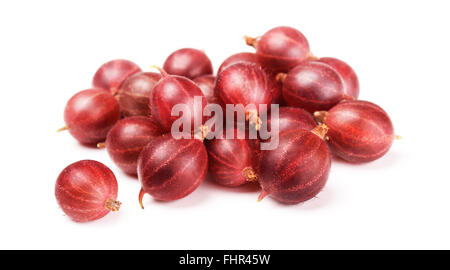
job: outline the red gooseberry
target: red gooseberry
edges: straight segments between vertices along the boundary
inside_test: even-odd
[[[291,70],[286,74],[279,74],[279,79],[283,82],[282,93],[283,97],[286,103],[290,106],[302,108],[312,113],[319,110],[328,110],[342,100],[350,97],[344,92],[344,83],[341,77],[336,70],[327,64],[316,61],[305,61]]]
[[[140,67],[134,63],[128,60],[118,59],[107,62],[102,65],[96,72],[93,78],[92,84],[94,88],[102,88],[110,91],[114,96],[120,88],[125,79],[134,74],[141,71]]]
[[[79,222],[84,222],[96,220],[102,218],[111,211],[118,211],[120,207],[121,203],[117,201],[118,187],[117,181],[112,171],[106,166],[99,162],[91,160],[81,160],[66,167],[60,174],[57,179],[55,187],[55,194],[57,202],[64,212],[73,220]]]
[[[117,96],[122,113],[125,117],[134,116],[150,116],[149,99],[151,92],[158,81],[160,80],[161,76],[160,74],[152,72],[140,72],[129,77],[125,80],[120,89]]]
[[[322,122],[327,126],[329,130],[327,134],[328,144],[333,154],[347,161],[355,163],[367,162],[375,160],[386,154],[390,148],[395,138],[393,125],[387,113],[379,106],[367,101],[353,100],[353,101],[348,100],[340,103],[327,112],[317,112],[314,114],[318,120]]]
[[[113,128],[109,131],[105,143],[98,144],[99,148],[105,146],[109,155],[115,164],[126,173],[133,175],[137,175],[137,160],[140,153],[145,146],[154,138],[163,134],[163,133],[159,126],[153,121],[150,118],[142,116],[135,116],[123,119],[116,123]]]
[[[207,118],[203,115],[203,111],[207,104],[206,99],[201,89],[191,80],[185,77],[174,75],[168,75],[165,71],[160,69],[162,77],[160,81],[155,85],[151,94],[149,104],[152,118],[160,125],[164,132],[170,132],[172,125],[179,117],[171,114],[173,106],[180,104],[184,104],[187,109],[189,109],[191,127],[191,131],[195,133],[201,128],[201,126],[195,126],[196,122],[194,118],[199,117],[201,121],[200,125],[204,124]],[[196,108],[194,98],[198,96],[201,100],[201,108]]]
[[[268,110],[272,100],[272,96],[270,88],[271,84],[268,79],[266,74],[260,66],[249,63],[242,62],[231,65],[220,73],[217,78],[215,90],[223,106],[227,104],[241,104],[245,107],[251,104],[255,106],[253,109],[246,109],[246,120],[247,120],[258,129],[261,122],[259,117],[260,109],[259,105],[263,104],[267,105]]]
[[[359,81],[357,76],[355,72],[348,64],[341,60],[334,58],[328,57],[324,57],[317,60],[320,62],[326,63],[334,68],[341,76],[344,82],[344,90],[345,94],[356,99],[358,98],[359,94]]]
[[[280,132],[279,137],[279,145],[275,150],[262,151],[261,156],[259,174],[259,181],[263,190],[259,197],[260,201],[268,194],[277,201],[288,204],[294,204],[311,199],[321,191],[327,181],[331,165],[331,159],[328,147],[323,138],[327,130],[325,126],[318,126],[311,131],[300,129],[291,129]]]
[[[279,132],[286,130],[299,128],[307,130],[311,130],[318,125],[317,124],[312,115],[308,112],[300,108],[290,107],[280,107],[278,117],[279,128]],[[269,130],[271,130],[271,122],[272,120],[270,116],[267,120],[267,125]]]
[[[216,77],[212,75],[205,75],[196,78],[193,80],[199,87],[202,91],[205,96],[207,103],[211,104],[215,104],[219,102],[218,101],[214,91]]]
[[[183,76],[192,79],[204,75],[211,75],[213,71],[212,63],[206,54],[202,51],[196,49],[190,48],[184,48],[176,51],[169,55],[164,64],[163,68],[168,74],[175,75]]]
[[[238,53],[233,55],[229,57],[223,62],[219,68],[218,73],[219,74],[228,67],[232,65],[240,62],[251,63],[258,65],[260,65],[258,61],[255,53],[244,52],[242,53]],[[280,82],[276,78],[276,73],[268,69],[263,67],[269,80],[272,97],[272,104],[283,104],[282,98],[281,91],[282,86]]]
[[[208,164],[208,159],[206,150],[201,140],[195,139],[174,139],[170,134],[166,134],[150,141],[148,145],[142,150],[138,160],[138,177],[142,187],[139,196],[139,201],[143,209],[142,199],[145,193],[147,193],[157,200],[168,201],[180,199],[192,193],[202,182],[206,175]]]
[[[79,92],[70,98],[65,107],[64,116],[66,126],[57,131],[68,130],[73,137],[83,144],[95,144],[104,141],[108,132],[112,127],[120,118],[120,109],[117,100],[108,92],[102,89],[88,89]]]
[[[245,37],[247,44],[255,48],[258,62],[265,67],[276,72],[287,72],[294,67],[303,61],[312,57],[307,39],[305,37],[301,32],[291,27],[282,26],[271,29],[259,38],[255,38]]]
[[[215,139],[206,141],[206,147],[208,154],[208,171],[211,175],[213,180],[222,185],[227,186],[234,187],[243,185],[247,183],[257,181],[258,177],[257,174],[258,156],[259,150],[254,143],[250,142],[250,139],[246,139],[244,132],[232,127],[234,136],[235,139],[225,138],[227,131],[223,131],[224,135],[222,139],[215,138]],[[237,136],[241,133],[239,137]]]

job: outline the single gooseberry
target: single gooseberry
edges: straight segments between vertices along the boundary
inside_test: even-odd
[[[173,106],[180,104],[186,105],[185,108],[189,110],[191,126],[191,131],[195,133],[199,131],[206,120],[206,116],[203,116],[203,111],[207,104],[206,99],[201,89],[191,80],[185,77],[174,75],[169,75],[163,70],[159,69],[162,76],[161,80],[155,85],[151,94],[149,104],[152,118],[155,119],[162,128],[164,132],[170,132],[172,125],[179,117],[171,114]],[[200,98],[201,104],[195,104],[195,97]],[[197,127],[195,119],[197,116],[201,121]],[[186,130],[184,126],[182,130]],[[196,108],[197,105],[200,108]]]
[[[238,53],[233,55],[229,57],[223,62],[219,68],[218,73],[219,74],[225,69],[230,66],[239,62],[252,63],[260,66],[255,53],[244,52]],[[270,87],[272,95],[272,104],[283,104],[281,91],[282,87],[281,83],[276,79],[276,73],[268,69],[263,67],[264,71],[265,71],[270,83]]]
[[[259,115],[261,113],[259,105],[266,104],[268,110],[272,101],[271,84],[266,74],[260,66],[249,63],[241,62],[228,67],[219,74],[216,83],[215,90],[223,106],[227,104],[241,104],[245,107],[251,104],[255,105],[254,109],[246,108],[246,120],[249,120],[250,125],[255,125],[258,130],[261,122]]]
[[[66,167],[58,176],[55,187],[55,194],[57,202],[63,211],[73,220],[79,222],[84,222],[96,220],[102,218],[111,211],[118,211],[120,207],[121,203],[117,201],[118,187],[117,181],[112,171],[107,167],[101,163],[93,160],[81,160]]]
[[[221,139],[216,138],[212,140],[206,141],[206,147],[208,154],[208,171],[216,182],[222,185],[227,186],[234,187],[243,185],[247,183],[257,181],[258,154],[259,150],[255,146],[255,144],[250,142],[250,139],[246,139],[245,134],[237,128],[231,128],[234,135],[234,139],[228,139],[225,137],[226,133],[226,128],[223,132],[223,138]]]
[[[305,61],[291,70],[286,74],[280,73],[278,77],[283,82],[282,93],[283,97],[286,103],[290,106],[302,108],[312,113],[319,110],[328,110],[342,100],[350,98],[344,91],[344,83],[341,77],[336,70],[327,64],[315,61]]]
[[[258,61],[262,65],[267,68],[276,72],[287,72],[294,67],[303,61],[314,57],[310,54],[310,48],[307,40],[301,32],[291,27],[282,26],[271,29],[259,38],[255,38],[245,37],[247,44],[255,48]]]
[[[329,149],[323,138],[326,132],[326,126],[318,126],[310,131],[302,129],[291,129],[280,132],[279,137],[279,145],[275,150],[262,151],[261,155],[259,175],[259,181],[263,190],[258,200],[262,200],[267,195],[282,203],[291,204],[296,204],[311,199],[321,191],[327,181],[331,165],[331,158]]]
[[[183,76],[192,79],[204,75],[209,75],[213,74],[213,69],[212,64],[210,60],[206,54],[202,51],[196,49],[190,48],[184,48],[176,51],[169,55],[164,64],[163,68],[168,74],[175,75]]]
[[[336,70],[341,76],[344,82],[344,91],[347,95],[357,99],[359,95],[359,81],[357,76],[355,72],[348,64],[341,60],[335,58],[327,57],[323,57],[317,61],[325,63],[336,69]]]
[[[118,59],[107,62],[102,65],[96,72],[93,78],[92,84],[94,88],[102,88],[110,91],[114,96],[120,88],[123,82],[130,76],[141,71],[140,67],[134,63],[128,60]]]
[[[134,116],[150,116],[149,99],[151,92],[158,81],[160,80],[161,76],[160,74],[152,72],[140,72],[129,77],[125,80],[120,89],[117,96],[122,113],[125,117]]]
[[[108,92],[102,89],[88,89],[79,92],[70,98],[66,105],[64,115],[66,126],[57,131],[68,130],[73,137],[83,144],[95,144],[104,141],[108,132],[112,127],[120,118],[120,108],[116,99]]]
[[[205,75],[196,78],[193,80],[199,87],[202,91],[205,96],[207,103],[211,104],[215,104],[219,102],[218,101],[214,91],[216,77],[212,75]]]
[[[113,128],[109,131],[105,143],[99,143],[97,147],[106,147],[109,155],[115,164],[126,173],[133,175],[137,175],[137,163],[138,157],[143,148],[154,138],[163,134],[160,127],[153,121],[150,118],[142,116],[136,116],[123,119],[116,123]]]
[[[279,110],[279,114],[278,118],[279,124],[279,132],[291,129],[299,128],[307,130],[311,130],[317,126],[317,124],[312,115],[308,112],[300,108],[290,107],[280,107]],[[268,130],[271,130],[271,122],[272,120],[270,116],[267,121]]]
[[[367,101],[353,100],[353,101],[348,100],[340,103],[327,112],[323,111],[314,114],[319,121],[324,123],[329,129],[327,134],[328,144],[333,154],[347,161],[354,163],[359,163],[372,161],[378,159],[388,152],[395,138],[393,125],[387,113],[377,105]]]
[[[145,193],[149,194],[157,200],[168,201],[180,199],[192,193],[203,181],[206,175],[208,164],[208,159],[206,150],[201,140],[195,139],[174,139],[170,134],[166,134],[150,141],[148,145],[142,150],[138,160],[138,177],[142,187],[139,196],[139,203],[143,209],[142,199]]]

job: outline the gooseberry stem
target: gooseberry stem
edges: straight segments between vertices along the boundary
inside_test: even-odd
[[[57,132],[59,132],[64,131],[69,129],[69,128],[67,125],[57,130]]]
[[[264,190],[263,189],[258,198],[258,202],[259,202],[263,199],[268,195],[268,194],[269,193]]]
[[[256,111],[248,111],[246,114],[246,120],[250,121],[249,122],[249,125],[254,126],[257,131],[259,131],[262,124],[262,120],[258,117],[258,112]]]
[[[321,123],[324,123],[326,120],[326,116],[327,118],[328,112],[326,111],[316,111],[315,113],[314,111],[314,116],[317,121]]]
[[[310,131],[320,137],[322,139],[324,139],[325,136],[328,131],[328,127],[324,124],[321,124],[317,126],[312,130]]]
[[[121,204],[122,203],[113,199],[109,199],[105,201],[105,208],[109,210],[114,212],[115,211],[119,211]]]
[[[197,139],[203,142],[209,132],[209,128],[207,126],[203,125],[202,124],[200,128],[197,132],[196,130],[193,135],[194,139]]]
[[[149,67],[157,69],[160,73],[163,78],[167,77],[168,75],[168,73],[163,69],[155,65],[152,65]]]
[[[139,193],[139,203],[142,209],[144,209],[143,202],[142,203],[143,197],[145,194],[144,190],[143,189],[142,187]]]
[[[100,142],[102,143],[97,143],[97,148],[105,148],[106,147],[106,143],[104,142]]]
[[[287,76],[287,74],[285,73],[278,73],[275,78],[276,80],[282,83],[283,83]]]
[[[247,167],[243,169],[242,173],[245,178],[246,178],[247,182],[254,182],[258,180],[258,176],[254,170],[250,167]]]
[[[244,36],[244,38],[246,42],[246,44],[255,48],[257,47],[258,39],[259,38],[253,38],[248,36]]]

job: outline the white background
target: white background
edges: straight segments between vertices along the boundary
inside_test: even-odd
[[[450,248],[450,213],[449,140],[450,44],[449,1],[254,1],[0,1],[0,108],[1,112],[0,153],[0,248],[5,249],[117,249],[381,249]],[[313,53],[319,56],[333,56],[349,62],[360,76],[361,98],[379,104],[391,115],[396,131],[403,139],[395,142],[389,153],[378,161],[362,165],[352,165],[339,161],[334,161],[327,186],[315,199],[295,206],[282,205],[268,198],[257,204],[258,190],[249,188],[228,189],[206,181],[191,196],[175,202],[159,203],[146,196],[144,202],[147,209],[141,210],[138,203],[139,182],[116,169],[105,151],[80,146],[68,133],[55,133],[63,124],[63,112],[66,101],[76,92],[89,87],[95,70],[104,62],[117,58],[131,59],[147,71],[151,65],[160,65],[173,50],[184,47],[203,48],[212,60],[216,69],[227,56],[240,51],[252,51],[244,43],[242,35],[260,35],[270,28],[287,24],[301,30],[309,40]],[[121,210],[95,222],[81,224],[72,222],[59,208],[54,198],[54,184],[59,173],[66,165],[81,159],[95,159],[108,165],[116,174],[119,184],[119,198],[123,204]]]

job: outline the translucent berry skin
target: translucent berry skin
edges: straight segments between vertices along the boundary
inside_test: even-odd
[[[357,99],[359,95],[359,81],[357,76],[355,72],[348,64],[341,60],[334,58],[328,57],[324,57],[317,60],[320,62],[326,63],[334,68],[341,76],[344,82],[344,91],[347,95]]]
[[[55,187],[55,194],[57,202],[63,211],[73,220],[77,222],[86,222],[96,220],[102,218],[111,211],[117,211],[120,206],[120,202],[116,201],[118,192],[118,186],[117,181],[112,171],[106,166],[99,162],[91,160],[83,160],[74,163],[66,167],[58,176]]]
[[[84,144],[94,144],[104,141],[108,132],[112,127],[120,118],[120,108],[116,99],[108,92],[102,89],[88,89],[79,92],[70,98],[65,107],[64,117],[66,125],[71,135],[80,142]]]
[[[254,142],[252,142],[248,139],[238,139],[237,134],[241,133],[242,135],[246,134],[235,128],[229,128],[232,129],[235,135],[235,139],[225,139],[226,130],[223,139],[215,139],[206,141],[206,147],[208,154],[208,171],[212,177],[213,180],[222,185],[232,187],[240,186],[250,182],[257,181],[258,158],[259,148],[256,148]]]
[[[170,132],[173,122],[177,120],[180,116],[171,116],[172,107],[178,104],[186,104],[191,112],[191,130],[196,130],[200,127],[194,125],[195,112],[199,114],[203,111],[207,104],[206,99],[201,89],[191,80],[184,77],[173,75],[164,76],[155,86],[150,97],[150,102],[149,104],[152,118],[155,119],[165,132]],[[196,96],[201,97],[201,111],[194,111],[194,99]],[[206,121],[206,117],[202,117],[202,124]]]
[[[295,29],[290,27],[283,26],[274,28],[265,33],[257,42],[256,47],[256,54],[259,62],[265,67],[276,72],[286,72],[308,58],[310,55],[310,49],[308,41],[302,33]]]
[[[328,178],[331,165],[331,161],[330,152],[324,140],[310,131],[299,129],[284,130],[279,135],[279,145],[276,150],[262,151],[260,164],[259,179],[264,194],[267,194],[279,202],[287,204],[296,204],[311,199],[320,192],[325,185]]]
[[[142,151],[138,160],[138,177],[142,187],[140,198],[140,202],[142,202],[143,193],[147,193],[157,200],[168,201],[180,199],[192,193],[202,182],[206,175],[208,164],[208,159],[205,147],[201,141],[196,139],[181,139],[177,140],[173,138],[170,133],[156,138],[149,143]]]
[[[353,101],[344,101],[335,106],[329,111],[326,117],[325,123],[329,129],[327,134],[328,138],[328,142],[333,154],[347,161],[354,163],[359,163],[372,161],[381,157],[387,153],[391,146],[395,137],[392,123],[386,112],[378,106],[370,102],[364,101],[357,100]]]
[[[308,112],[302,109],[293,107],[280,107],[279,110],[279,115],[278,119],[279,123],[279,132],[287,130],[299,128],[307,130],[312,130],[317,124],[312,115]],[[271,116],[267,120],[267,124],[270,131],[271,125]]]
[[[306,61],[290,70],[283,81],[282,95],[286,103],[290,106],[302,108],[312,113],[316,111],[324,110],[328,110],[342,100],[349,97],[345,95],[344,88],[344,82],[336,70],[327,64],[322,63],[315,61]]]
[[[223,62],[219,68],[218,73],[219,74],[225,69],[230,66],[234,64],[242,62],[247,63],[252,63],[256,65],[261,66],[257,59],[256,53],[242,52],[244,53],[238,53],[233,55],[229,57]],[[270,87],[272,95],[272,104],[283,104],[281,91],[282,85],[276,78],[276,73],[268,69],[264,68],[264,72],[265,71],[270,83]]]
[[[92,84],[94,88],[102,88],[110,91],[114,95],[118,92],[123,82],[130,76],[141,71],[140,67],[134,63],[128,60],[119,59],[108,62],[102,65],[96,72],[93,78]]]
[[[157,82],[161,79],[161,75],[157,73],[149,72],[140,72],[129,77],[125,80],[120,89],[118,93],[118,99],[119,103],[123,116],[127,117],[134,116],[150,116],[149,102],[150,94]]]
[[[115,164],[126,173],[133,175],[137,175],[137,161],[140,153],[145,146],[153,139],[163,134],[161,128],[153,121],[150,118],[142,116],[133,116],[135,117],[130,117],[120,120],[110,131],[107,136],[105,144],[109,155]]]
[[[188,78],[193,79],[200,76],[213,74],[213,69],[212,64],[210,60],[206,54],[202,51],[196,49],[190,48],[184,48],[176,51],[169,55],[164,64],[163,68],[168,74],[175,75],[183,76]]]
[[[212,75],[205,75],[196,78],[193,80],[199,87],[202,91],[205,96],[206,100],[208,104],[216,104],[218,103],[218,99],[215,94],[214,90],[215,86],[216,77]]]
[[[238,53],[231,56],[224,60],[219,68],[216,74],[220,74],[223,70],[232,65],[240,62],[253,63],[259,65],[260,65],[257,59],[257,57],[255,53],[245,52],[241,52],[243,53]]]
[[[244,107],[250,104],[254,104],[259,113],[259,104],[267,104],[268,109],[272,100],[271,85],[264,70],[258,65],[243,62],[241,63],[237,63],[227,68],[219,74],[216,83],[215,91],[222,103],[223,104],[242,104]]]

